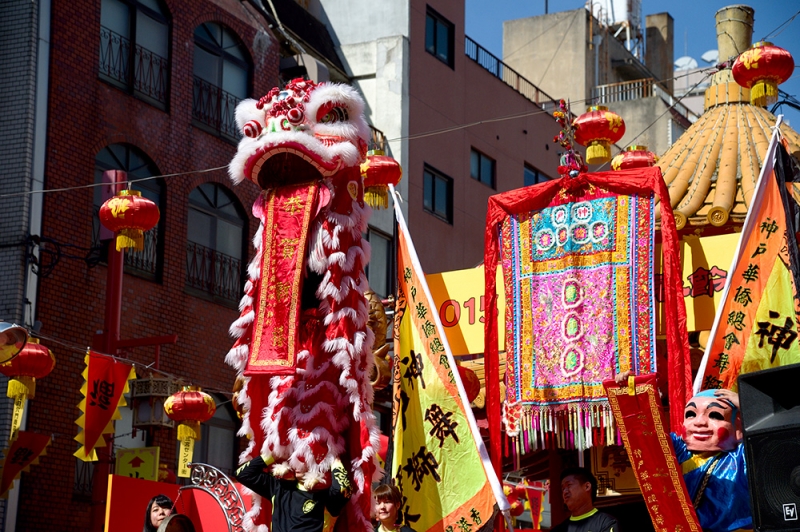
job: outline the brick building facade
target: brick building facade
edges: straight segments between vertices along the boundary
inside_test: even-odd
[[[279,48],[263,17],[248,3],[235,0],[99,0],[82,2],[55,1],[32,3],[50,11],[49,82],[44,187],[52,189],[94,184],[107,168],[127,169],[130,179],[158,175],[168,176],[134,185],[161,205],[161,225],[147,236],[145,255],[127,255],[123,287],[121,339],[178,334],[178,344],[161,346],[158,368],[209,390],[227,391],[231,388],[235,373],[222,363],[231,343],[227,332],[229,324],[238,317],[237,304],[256,226],[249,209],[259,190],[252,185],[231,186],[225,168],[203,173],[183,173],[226,166],[235,151],[236,132],[232,127],[232,109],[241,97],[259,97],[278,83]],[[90,497],[91,468],[73,458],[84,357],[81,347],[92,345],[95,332],[102,330],[107,269],[95,215],[101,196],[95,189],[86,188],[45,194],[43,203],[40,254],[35,320],[40,321],[42,342],[56,354],[57,364],[51,375],[37,383],[36,398],[28,403],[27,430],[54,434],[46,457],[21,478],[18,504],[6,512],[19,530],[91,530],[92,507],[104,502]],[[175,470],[175,430],[156,430],[149,436],[122,434],[118,425],[118,440],[161,446],[161,462]],[[230,440],[223,445],[232,465],[238,446],[233,437],[235,417],[229,403],[220,405],[218,418]],[[123,350],[119,354],[145,366],[155,362],[154,347]],[[217,393],[219,404],[230,397]],[[7,313],[4,319],[22,319]]]

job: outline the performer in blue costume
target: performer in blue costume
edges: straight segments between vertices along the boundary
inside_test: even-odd
[[[753,525],[750,505],[744,447],[741,441],[742,435],[738,395],[726,389],[701,391],[686,404],[682,435],[671,434],[674,449],[690,496],[695,507],[697,516],[704,531],[713,532],[729,532],[752,529]]]

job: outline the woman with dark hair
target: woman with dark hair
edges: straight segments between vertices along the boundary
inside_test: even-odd
[[[379,486],[374,490],[373,495],[376,507],[376,516],[379,522],[375,527],[374,532],[416,532],[411,528],[404,524],[400,514],[400,510],[402,503],[402,495],[398,488],[394,486],[384,484]]]
[[[157,532],[159,526],[166,517],[170,515],[173,507],[173,501],[163,494],[159,494],[151,499],[147,506],[144,525],[143,532]]]

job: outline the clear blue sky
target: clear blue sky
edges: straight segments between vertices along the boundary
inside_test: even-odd
[[[674,19],[675,58],[685,55],[693,56],[701,67],[708,65],[699,58],[704,52],[717,48],[714,15],[717,10],[730,4],[743,3],[755,8],[754,42],[760,40],[800,10],[800,0],[763,0],[738,2],[731,0],[673,0],[666,2],[655,0],[643,0],[642,16],[667,10]],[[502,58],[502,21],[544,14],[546,0],[466,0],[466,34],[497,56]],[[771,36],[768,40],[786,49],[793,55],[796,65],[800,65],[800,14],[792,22],[782,28],[779,34]],[[577,9],[586,3],[580,0],[549,0],[549,12]],[[800,69],[796,68],[794,76],[779,87],[800,100]],[[800,112],[783,105],[777,113],[783,113],[795,130],[800,130]]]

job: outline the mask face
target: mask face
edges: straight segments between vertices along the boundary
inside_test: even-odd
[[[741,430],[738,426],[738,415],[736,427],[732,421],[733,409],[728,402],[718,397],[694,396],[686,406],[684,416],[684,439],[689,450],[695,452],[707,452],[730,451],[736,447],[742,436]]]

